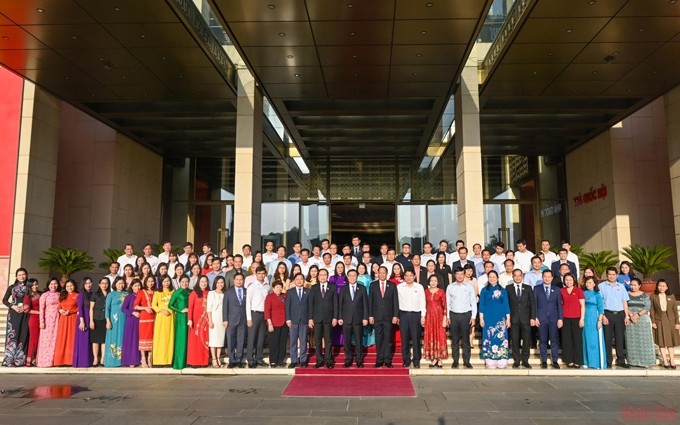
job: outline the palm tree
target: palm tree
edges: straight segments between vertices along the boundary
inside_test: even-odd
[[[579,263],[581,268],[591,267],[594,269],[597,279],[599,280],[608,267],[616,266],[618,263],[618,256],[612,251],[597,251],[599,252],[583,253],[579,256]]]
[[[54,270],[62,274],[61,280],[64,284],[70,277],[74,273],[85,270],[92,271],[95,267],[95,261],[84,251],[75,249],[58,247],[53,247],[43,251],[44,257],[39,259],[38,264],[40,267],[48,270]]]
[[[651,281],[652,276],[658,272],[663,271],[672,271],[676,269],[671,264],[667,262],[668,258],[674,255],[673,249],[667,246],[659,245],[652,247],[648,247],[637,244],[622,248],[622,254],[631,261],[633,268],[643,275],[643,281]]]
[[[116,262],[118,258],[124,254],[124,250],[117,248],[107,248],[102,251],[104,255],[108,261],[99,263],[99,268],[106,270],[108,269],[111,263]]]

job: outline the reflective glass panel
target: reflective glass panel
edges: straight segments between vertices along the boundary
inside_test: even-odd
[[[263,203],[261,213],[261,223],[262,245],[264,247],[266,241],[273,241],[275,246],[284,245],[288,252],[292,252],[292,245],[299,240],[300,236],[299,227],[300,219],[298,203],[278,202],[273,203]]]
[[[400,246],[404,243],[410,243],[412,252],[422,253],[422,247],[427,235],[426,205],[397,205],[397,216],[398,224],[397,226],[399,247],[396,247],[397,253],[400,253]]]

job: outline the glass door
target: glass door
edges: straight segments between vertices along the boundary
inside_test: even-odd
[[[214,253],[226,247],[231,253],[233,249],[233,205],[230,203],[211,203],[209,204],[195,204],[193,220],[194,228],[194,245],[199,251],[201,245],[207,242],[211,243]]]
[[[530,250],[535,243],[534,212],[534,205],[521,203],[499,203],[497,204],[484,204],[484,212],[485,246],[493,252],[495,245],[498,241],[502,241],[505,245],[506,249],[515,249],[515,244],[518,239],[527,239]]]

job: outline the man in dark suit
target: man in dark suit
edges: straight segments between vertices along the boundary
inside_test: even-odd
[[[363,251],[361,245],[361,241],[358,235],[357,234],[353,234],[351,238],[351,255],[356,258],[357,264],[361,263]]]
[[[476,268],[474,262],[468,259],[467,260],[468,251],[466,247],[459,247],[458,252],[460,259],[452,263],[451,270],[455,270],[457,268],[463,268],[468,264],[472,266],[473,270],[473,277],[477,278],[476,273]]]
[[[568,252],[566,249],[563,248],[558,251],[559,260],[555,261],[551,264],[551,270],[554,276],[559,276],[560,264],[567,264],[569,267],[569,271],[572,275],[577,276],[577,271],[575,263],[571,261],[567,260]]]
[[[380,267],[378,273],[378,280],[372,282],[370,287],[368,308],[369,312],[369,323],[374,326],[376,337],[376,350],[377,358],[375,366],[377,368],[383,366],[392,367],[392,333],[393,325],[397,323],[399,310],[398,295],[396,285],[392,282],[387,281],[387,274],[388,272],[386,267]]]
[[[342,326],[344,341],[345,360],[344,367],[347,368],[351,366],[353,360],[352,349],[352,336],[354,335],[355,341],[356,367],[363,368],[363,349],[362,345],[363,333],[363,328],[368,325],[368,296],[364,287],[357,284],[357,278],[358,274],[356,270],[349,270],[347,274],[348,283],[341,289],[338,308],[339,312],[339,317],[338,324]]]
[[[239,254],[235,254],[233,260],[234,268],[228,271],[224,274],[226,286],[225,291],[234,286],[234,276],[238,273],[245,275],[248,271],[242,268],[243,262],[243,257]]]
[[[539,334],[541,361],[541,368],[547,369],[547,348],[548,340],[550,340],[551,348],[552,367],[556,369],[560,368],[558,361],[558,354],[559,344],[558,329],[562,327],[563,323],[563,315],[561,294],[559,288],[552,287],[553,273],[546,269],[542,274],[542,282],[537,285],[534,289],[534,294],[536,302],[536,316],[535,323],[539,328]]]
[[[294,277],[294,287],[287,291],[285,315],[286,315],[286,323],[289,328],[290,342],[290,356],[291,362],[288,368],[301,367],[307,367],[307,333],[309,318],[309,297],[308,290],[303,287],[305,281],[302,273],[297,273]]]
[[[244,275],[239,273],[234,275],[234,286],[229,289],[224,296],[223,307],[223,325],[227,333],[227,342],[229,362],[228,368],[238,367],[242,369],[245,365],[242,361],[245,342],[246,328],[247,321],[246,314],[246,290],[243,286],[244,282]]]
[[[527,285],[523,283],[523,272],[519,269],[513,270],[513,279],[512,284],[506,286],[510,309],[511,326],[510,331],[512,346],[512,354],[514,361],[513,368],[518,368],[521,362],[522,366],[530,369],[529,359],[531,342],[531,329],[535,324],[534,318],[536,317],[536,301],[531,286]],[[520,354],[520,343],[521,345],[521,357]]]
[[[427,280],[427,268],[421,264],[421,258],[419,254],[414,254],[412,257],[412,270],[414,271],[415,281],[423,286],[425,289],[429,287]]]
[[[315,368],[320,368],[325,364],[327,368],[333,368],[332,349],[332,342],[331,340],[333,327],[337,325],[338,310],[337,289],[336,285],[328,282],[328,271],[325,269],[320,269],[318,275],[318,283],[310,288],[309,293],[309,327],[314,329],[314,342],[316,358]],[[325,344],[325,353],[322,349]]]

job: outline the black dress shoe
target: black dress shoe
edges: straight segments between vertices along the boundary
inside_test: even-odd
[[[547,369],[548,365],[547,367],[547,362],[542,362],[541,364],[541,368],[543,369]]]
[[[514,362],[512,367],[514,368],[512,369],[516,369],[520,367],[520,363],[518,362]]]
[[[321,363],[317,362],[314,367],[318,369],[319,368],[323,367],[324,363]]]
[[[621,363],[623,364],[619,364],[618,366],[623,368],[626,369],[630,369],[631,367],[631,365],[626,363]]]
[[[227,368],[232,369],[236,367],[236,363],[229,363],[227,367]]]
[[[394,367],[393,366],[391,362],[386,362],[385,365],[385,367],[390,368]]]
[[[290,363],[288,366],[289,369],[293,369],[298,365],[295,363]]]
[[[375,368],[379,368],[383,366],[384,363],[382,362],[376,362],[374,366]]]
[[[556,369],[560,369],[560,365],[556,362],[553,362],[552,365],[553,368]]]
[[[349,368],[351,366],[351,362],[347,363],[349,362],[345,362],[343,366],[345,368]]]
[[[407,361],[408,362],[403,362],[403,367],[407,368],[411,366],[410,365],[411,363]]]
[[[467,369],[471,369],[474,367],[469,363],[464,363],[464,367]]]
[[[330,362],[328,362],[327,364],[326,362],[326,366],[329,370],[330,369],[334,368],[334,363]]]
[[[249,368],[253,369],[257,367],[257,364],[253,363],[248,363],[248,368]]]
[[[237,364],[238,368],[244,368],[246,367],[245,363],[241,362]]]
[[[258,366],[262,366],[267,367],[269,366],[269,364],[263,361],[258,361],[257,364]]]
[[[270,368],[277,368],[277,364],[273,363],[271,363],[270,366]]]
[[[419,362],[414,362],[413,365],[415,369],[419,369],[420,367],[420,366]]]
[[[357,362],[356,364],[358,368],[363,368],[364,366],[363,362]]]
[[[528,362],[524,362],[523,364],[522,362],[522,366],[527,369],[532,369],[532,367]]]
[[[453,365],[452,363],[451,368],[452,368],[456,369],[460,367],[459,366],[458,362],[453,362]]]

